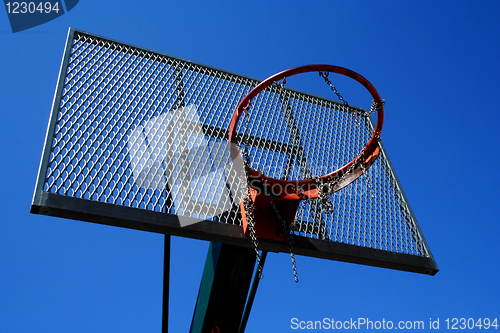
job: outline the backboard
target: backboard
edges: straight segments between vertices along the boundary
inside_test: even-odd
[[[254,244],[243,232],[239,201],[242,195],[239,185],[240,170],[230,160],[227,140],[230,120],[239,101],[261,81],[247,77],[105,38],[70,28],[62,62],[31,210],[34,213],[212,241],[251,248]],[[325,214],[314,200],[302,201],[295,219],[295,254],[434,275],[438,269],[381,142],[381,154],[365,175],[330,198],[335,208],[335,214]],[[349,150],[358,151],[374,131],[370,117],[360,122],[344,111],[344,104],[332,100],[289,89],[294,100],[308,105],[307,109],[320,107],[335,113],[338,120],[335,130],[340,140],[349,140]],[[286,169],[277,167],[286,161],[288,147],[258,133],[248,133],[247,140],[258,156],[272,156],[274,172],[285,173]],[[261,239],[259,249],[276,252],[289,252],[288,243]],[[333,164],[342,164],[349,155],[339,151]],[[357,130],[350,135],[348,126],[354,126]],[[261,158],[262,167],[266,168],[266,160]],[[263,124],[273,119],[264,119]]]

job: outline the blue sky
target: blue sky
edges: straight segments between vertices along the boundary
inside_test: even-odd
[[[303,257],[296,258],[301,282],[295,285],[287,254],[269,254],[246,332],[289,332],[292,317],[308,320],[364,318],[397,321],[439,319],[443,330],[446,318],[500,318],[498,275],[500,271],[498,236],[500,232],[498,152],[500,118],[497,108],[500,71],[500,3],[496,1],[205,1],[82,1],[70,12],[41,26],[12,34],[6,12],[0,13],[0,87],[1,179],[0,210],[0,332],[159,332],[161,328],[163,235],[29,214],[29,211],[68,26],[103,36],[260,79],[290,67],[312,63],[327,63],[350,68],[370,79],[386,102],[386,116],[382,139],[440,270],[435,277]],[[170,332],[188,331],[209,243],[174,237],[172,241]]]

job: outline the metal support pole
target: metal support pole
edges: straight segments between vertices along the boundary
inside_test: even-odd
[[[256,270],[254,276],[251,288],[248,297],[240,325],[238,333],[244,333],[246,327],[255,296],[260,279],[261,279],[258,270]],[[264,266],[267,255],[267,251],[262,251],[261,256],[260,263],[262,268]]]
[[[164,263],[163,286],[163,298],[162,321],[162,333],[168,333],[168,326],[169,304],[169,286],[170,264],[170,249],[171,235],[165,235],[164,240]]]

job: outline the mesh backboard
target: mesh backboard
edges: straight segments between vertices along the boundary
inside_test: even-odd
[[[239,101],[261,81],[75,30],[70,29],[60,72],[31,211],[35,213],[251,247],[253,242],[243,234],[239,202],[241,194],[238,170],[231,165],[227,140],[230,120]],[[300,204],[294,223],[295,254],[344,261],[434,275],[438,269],[381,143],[382,153],[363,177],[330,197],[334,207],[334,213],[326,213],[316,199],[304,201]],[[371,136],[373,127],[370,117],[356,117],[340,103],[287,88],[287,102],[297,105],[293,119],[287,118],[282,131],[266,131],[266,125],[275,121],[274,112],[240,121],[262,121],[261,132],[238,134],[247,145],[256,167],[276,178],[294,179],[297,173],[324,174],[326,164],[336,169],[356,156]],[[336,138],[325,151],[334,152],[321,157],[315,147],[325,147],[322,136],[301,135],[315,141],[311,149],[302,152],[300,158],[291,159],[290,150],[297,146],[297,142],[281,140],[279,134],[294,130],[293,121],[306,121],[311,114],[320,115],[326,112],[335,114],[335,122],[325,124],[317,133],[334,133]],[[259,240],[259,249],[278,252],[289,252],[288,243]],[[279,100],[272,102],[274,91],[263,93],[262,108],[279,110]]]

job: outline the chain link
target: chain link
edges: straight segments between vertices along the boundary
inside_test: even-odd
[[[293,246],[294,242],[293,232],[291,230],[286,224],[275,204],[271,196],[268,196],[276,216],[279,220],[282,226],[284,235],[288,243],[289,247],[290,256],[291,258],[294,277],[295,282],[298,283],[298,275]],[[279,89],[280,98],[283,102],[282,107],[286,110],[283,110],[286,117],[288,117],[287,113],[291,111],[289,107],[289,101],[286,96],[282,97],[286,92],[284,88],[286,81],[286,77],[280,83],[278,82],[276,83]],[[297,162],[299,166],[299,169],[303,170],[310,175],[310,172],[307,168],[303,154],[302,150],[298,150],[302,153],[302,157]],[[293,123],[289,124],[292,127],[290,136],[294,138],[298,137],[297,128],[291,119],[288,121]],[[295,142],[295,146],[300,146],[300,142]]]
[[[275,214],[282,226],[282,229],[284,236],[288,242],[292,265],[294,277],[295,282],[298,283],[298,274],[297,269],[294,252],[293,248],[294,244],[293,232],[291,232],[291,229],[287,226],[285,221],[282,217],[274,202],[271,195],[269,195],[269,199]]]
[[[314,179],[317,185],[320,203],[322,208],[328,213],[332,214],[333,218],[334,206],[330,199],[330,195],[333,191],[332,190],[332,184],[325,183],[322,181],[320,177],[316,176],[312,179]]]
[[[361,163],[361,169],[362,167],[363,174],[365,177],[365,179],[370,190],[370,194],[372,199],[376,198],[375,197],[375,192],[369,177],[368,173],[366,172],[366,168]]]
[[[338,91],[328,78],[329,72],[321,72],[320,70],[319,74],[324,80],[330,88],[344,105],[346,107],[348,112],[350,113],[354,116],[367,117],[373,113],[374,113],[376,108],[375,106],[375,102],[372,103],[372,106],[370,112],[369,112],[354,108],[352,108],[349,104]],[[357,119],[356,120],[356,121],[359,127],[361,125]]]
[[[247,150],[249,145],[247,138],[246,132],[248,128],[249,118],[249,114],[248,110],[250,105],[244,110],[245,114],[245,129],[243,135],[243,146],[242,153],[245,159],[244,163],[246,179],[245,185],[247,190],[247,194],[243,202],[244,207],[248,226],[249,227],[250,235],[254,248],[256,254],[257,268],[257,273],[260,279],[264,278],[263,277],[263,268],[261,264],[261,257],[258,248],[258,242],[256,234],[255,222],[254,218],[254,214],[255,205],[251,197],[250,187],[249,168],[250,158]]]
[[[287,91],[283,88],[286,83],[286,77],[280,82],[276,83],[279,89],[279,96],[282,103],[282,108],[285,119],[287,123],[287,129],[290,133],[289,135],[292,140],[293,145],[296,151],[299,151],[295,155],[299,171],[302,175],[302,177],[307,178],[311,178],[311,172],[307,166],[307,164],[304,150],[301,143],[299,131],[293,119],[292,110],[290,106],[289,98],[286,95]],[[290,152],[290,160],[292,157],[293,152]],[[285,177],[286,171],[284,175]]]
[[[374,113],[378,110],[382,108],[385,104],[385,100],[382,100],[382,102],[380,104],[373,101],[372,102],[369,114],[370,115]]]
[[[334,187],[344,179],[347,175],[351,174],[358,164],[359,159],[365,154],[363,150],[357,157],[347,171],[334,181],[325,183],[321,178],[317,176],[313,178],[317,184],[319,201],[323,210],[330,214],[333,219],[334,216],[334,205],[329,196],[334,192]],[[365,168],[360,162],[359,164],[365,174]]]
[[[340,101],[344,103],[345,106],[349,107],[349,104],[337,90],[336,88],[331,82],[328,78],[329,72],[324,72],[318,71],[319,74],[325,81],[330,87],[332,91],[336,94]]]
[[[250,190],[249,189],[246,197],[245,197],[243,202],[245,210],[246,218],[248,226],[250,231],[250,235],[254,248],[256,254],[257,266],[257,273],[260,279],[264,278],[262,273],[263,269],[260,262],[261,258],[258,248],[258,243],[256,234],[256,230],[254,220],[254,210],[255,206],[250,194]]]

